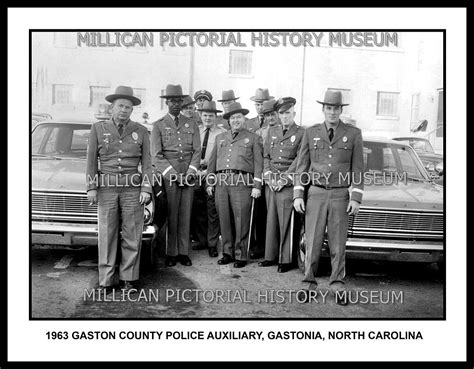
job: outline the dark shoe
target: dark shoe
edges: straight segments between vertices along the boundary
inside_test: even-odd
[[[291,263],[286,263],[284,264],[279,264],[278,267],[277,272],[280,273],[284,273],[292,269],[292,267]]]
[[[210,247],[208,251],[210,257],[217,257],[218,255],[217,247]]]
[[[298,293],[297,300],[298,302],[303,303],[309,303],[310,299],[310,291],[308,290],[302,290]]]
[[[190,266],[193,264],[188,256],[189,255],[179,255],[178,254],[177,259],[182,265],[188,266]]]
[[[176,264],[176,257],[174,256],[168,256],[167,254],[165,261],[165,265],[168,266],[175,266]]]
[[[265,260],[260,262],[259,261],[258,266],[263,267],[267,267],[272,266],[277,264],[277,261],[275,260],[271,261]]]
[[[234,268],[241,268],[246,266],[247,262],[242,260],[236,260],[234,263]]]
[[[225,265],[230,263],[235,260],[228,254],[226,254],[224,253],[222,258],[218,260],[218,264],[221,265]]]
[[[343,306],[344,306],[348,305],[349,301],[348,300],[348,292],[346,291],[342,291],[342,290],[335,293],[335,300],[336,304]]]
[[[208,248],[208,245],[204,243],[205,244],[201,243],[195,243],[192,247],[193,250],[203,250]]]
[[[264,253],[261,251],[255,251],[251,250],[249,255],[250,259],[259,259],[264,257]]]
[[[135,293],[139,291],[137,289],[131,281],[124,281],[123,284],[122,288],[121,288],[123,292],[128,293]]]

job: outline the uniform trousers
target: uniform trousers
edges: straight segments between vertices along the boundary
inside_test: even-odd
[[[214,196],[208,196],[205,190],[205,180],[202,186],[196,186],[195,189],[193,203],[192,220],[191,228],[193,229],[198,241],[201,245],[208,245],[208,247],[217,247],[220,231],[220,226]]]
[[[133,281],[139,279],[140,256],[144,216],[144,206],[139,204],[139,199],[141,190],[140,187],[108,187],[98,189],[98,224],[99,228],[98,233],[98,257],[99,285],[104,287],[113,285],[117,252],[119,241],[120,223],[122,235],[120,242],[121,252],[122,257],[119,267],[119,279],[125,281]]]
[[[348,218],[347,208],[349,201],[349,192],[347,188],[327,189],[311,186],[308,192],[308,197],[306,207],[305,225],[306,241],[305,270],[304,282],[317,283],[315,277],[317,271],[326,229],[328,238],[329,252],[331,260],[331,272],[329,284],[336,282],[343,282],[345,275],[345,255],[348,227]]]

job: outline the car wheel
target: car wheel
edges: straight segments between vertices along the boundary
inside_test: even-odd
[[[305,261],[306,245],[306,241],[304,227],[305,226],[301,227],[300,235],[299,239],[298,246],[297,258],[298,266],[302,273],[304,274],[305,270]]]

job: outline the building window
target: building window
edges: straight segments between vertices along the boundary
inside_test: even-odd
[[[437,120],[437,124],[436,137],[443,137],[444,135],[443,131],[444,125],[444,89],[439,89],[438,92],[438,105]]]
[[[418,126],[419,118],[420,98],[420,93],[417,93],[412,95],[411,114],[411,130],[416,129]]]
[[[351,91],[350,89],[334,88],[328,88],[328,90],[333,91],[340,91],[342,94],[342,102],[345,104],[349,104],[348,106],[344,106],[343,109],[343,113],[342,111],[341,117],[346,117],[350,118],[352,116],[351,114],[352,96]]]
[[[53,105],[67,105],[72,103],[72,90],[73,86],[72,85],[62,84],[54,84],[53,87],[53,102],[52,100]]]
[[[97,106],[101,104],[105,103],[105,98],[108,94],[110,88],[105,86],[90,86],[90,101],[89,105],[92,106]]]
[[[382,92],[378,91],[377,94],[377,110],[376,112],[377,116],[389,117],[398,118],[398,110],[399,92]]]
[[[75,32],[54,32],[54,46],[60,48],[77,48],[77,33]]]
[[[241,75],[250,76],[252,72],[252,51],[230,50],[229,69],[229,74],[236,75]]]
[[[133,88],[134,94],[135,96],[141,100],[141,104],[136,108],[141,108],[146,105],[146,89],[142,88]]]

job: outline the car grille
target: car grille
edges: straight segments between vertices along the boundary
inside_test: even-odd
[[[56,192],[37,192],[33,191],[31,204],[33,220],[54,221],[70,222],[97,223],[97,205],[90,206],[86,193]]]
[[[349,219],[349,236],[382,236],[413,239],[422,239],[426,238],[433,239],[443,239],[444,235],[444,219],[443,212],[439,211],[417,211],[390,209],[382,209],[362,207],[356,217],[351,216]]]

